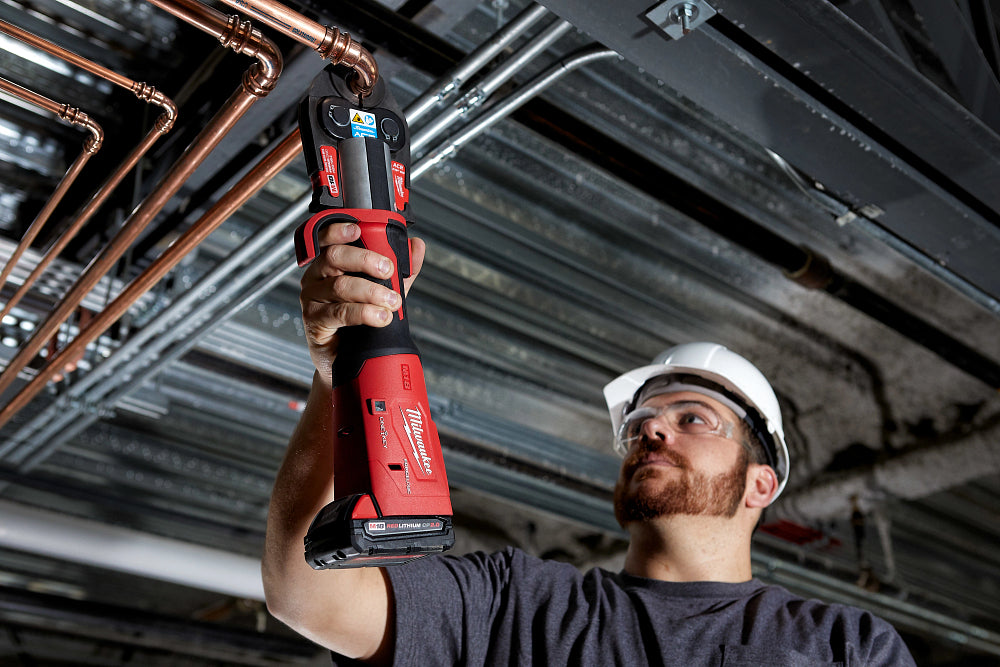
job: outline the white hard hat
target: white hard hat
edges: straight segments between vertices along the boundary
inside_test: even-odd
[[[675,346],[658,355],[651,365],[641,367],[623,374],[605,386],[604,393],[611,419],[613,432],[617,435],[619,427],[626,413],[636,407],[640,391],[648,387],[651,380],[667,376],[689,376],[679,380],[680,387],[663,383],[662,388],[668,391],[688,390],[708,395],[722,401],[744,420],[763,445],[778,479],[778,490],[774,497],[778,497],[785,486],[789,471],[789,459],[784,437],[779,405],[773,390],[764,375],[749,361],[719,344],[703,342],[697,342]],[[663,391],[653,391],[642,395],[642,400]],[[698,378],[708,383],[697,382]]]

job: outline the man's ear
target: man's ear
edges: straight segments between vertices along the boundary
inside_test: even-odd
[[[771,466],[763,464],[750,464],[747,477],[746,503],[749,508],[766,508],[778,491],[778,481],[775,471]]]

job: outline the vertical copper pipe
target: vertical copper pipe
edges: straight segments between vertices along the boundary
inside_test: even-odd
[[[84,226],[160,136],[170,131],[177,117],[177,109],[173,102],[153,87],[126,77],[4,21],[0,20],[0,32],[85,70],[134,93],[142,101],[158,105],[164,109],[154,126],[140,143],[126,158],[75,216],[53,245],[47,249],[27,278],[0,311],[0,320],[18,304],[49,265]],[[4,285],[13,262],[9,262],[0,279],[0,288]]]
[[[257,60],[244,75],[242,86],[233,93],[225,105],[199,134],[153,190],[134,211],[105,249],[87,267],[64,297],[21,347],[0,376],[0,393],[8,389],[22,370],[109,270],[188,178],[255,101],[273,89],[281,69],[281,56],[274,44],[245,23],[209,8],[193,0],[149,0],[154,4],[216,36],[222,44],[240,53],[255,56]],[[52,377],[60,371],[50,361],[37,377]],[[8,416],[14,413],[4,410]]]
[[[84,143],[83,149],[62,178],[56,189],[28,228],[23,237],[0,273],[0,289],[5,284],[18,260],[29,247],[86,163],[101,147],[103,140],[103,131],[99,125],[78,109],[65,104],[61,104],[0,77],[0,89],[38,107],[55,114],[62,120],[88,129],[92,133]]]
[[[195,223],[166,249],[144,272],[133,280],[115,300],[83,326],[76,338],[49,360],[46,365],[0,412],[0,428],[34,398],[54,375],[60,373],[65,364],[83,354],[87,346],[124,315],[134,302],[153,286],[265,184],[295,159],[301,153],[301,139],[297,127],[281,141],[279,145],[250,171]]]
[[[378,80],[378,67],[372,55],[359,43],[335,27],[329,27],[319,24],[273,0],[221,0],[226,4],[260,20],[266,25],[301,43],[312,48],[324,58],[336,64],[343,64],[352,68],[357,76],[349,82],[353,91],[361,97],[370,93]]]

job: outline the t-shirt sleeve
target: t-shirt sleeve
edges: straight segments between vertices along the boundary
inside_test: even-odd
[[[895,628],[887,622],[879,618],[873,618],[874,626],[871,636],[869,653],[866,658],[864,664],[873,667],[915,667],[916,664],[910,652]]]
[[[394,603],[394,665],[471,664],[481,663],[488,647],[492,622],[503,600],[502,591],[509,585],[512,551],[507,550],[493,554],[477,553],[459,557],[447,556],[429,556],[400,567],[388,569]]]

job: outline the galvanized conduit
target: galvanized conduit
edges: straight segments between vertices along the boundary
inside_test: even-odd
[[[495,104],[456,134],[433,149],[411,169],[411,179],[416,179],[434,165],[454,155],[461,147],[499,121],[506,117],[532,98],[567,74],[583,66],[599,60],[620,56],[614,51],[601,46],[590,46],[577,51],[549,68],[506,98]]]
[[[540,54],[572,28],[572,24],[562,19],[557,19],[527,44],[525,48],[518,52],[489,74],[476,86],[453,103],[452,107],[435,118],[418,137],[414,137],[411,142],[411,154],[417,156],[434,139],[454,125],[456,121],[479,108],[489,96],[523,68],[525,64]]]
[[[268,93],[274,86],[281,69],[281,56],[271,41],[235,17],[228,17],[193,0],[148,0],[153,4],[208,32],[238,53],[254,56],[257,60],[244,75],[242,84],[185,151],[152,192],[136,209],[101,254],[91,262],[66,295],[18,352],[0,377],[0,393],[13,384],[18,374],[39,351],[107,271],[111,269],[141,232],[255,101]],[[0,413],[0,427],[36,395],[50,379],[62,371],[55,358],[50,360],[31,381]],[[59,354],[57,359],[64,360],[67,355]]]
[[[143,139],[112,173],[91,198],[75,215],[71,222],[51,247],[47,249],[31,272],[0,312],[0,319],[18,304],[49,265],[90,219],[125,177],[159,138],[171,130],[177,117],[177,109],[173,102],[154,87],[130,79],[4,21],[0,20],[0,32],[52,55],[134,93],[139,100],[163,107],[163,112]],[[9,273],[19,255],[14,255],[0,278],[0,288],[4,285]]]
[[[101,147],[103,140],[103,130],[99,125],[78,109],[66,104],[60,104],[44,96],[29,90],[0,77],[0,90],[56,115],[61,120],[87,129],[92,134],[85,141],[82,149],[63,177],[53,193],[30,225],[0,274],[0,288],[2,288],[19,259],[29,247],[69,188],[78,176],[87,162]]]
[[[408,123],[412,125],[438,104],[448,99],[464,85],[468,79],[548,13],[547,8],[532,2],[515,17],[448,72],[439,78],[421,95],[406,107],[404,115]]]

